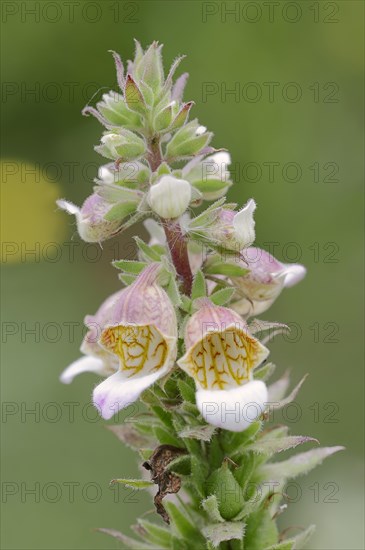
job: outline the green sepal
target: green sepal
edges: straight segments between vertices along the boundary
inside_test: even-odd
[[[236,290],[233,288],[224,288],[217,291],[210,295],[210,299],[212,303],[218,306],[222,306],[230,302],[232,298],[232,297]]]
[[[160,261],[161,257],[161,254],[157,251],[155,247],[148,245],[141,239],[137,236],[135,236],[134,239],[141,254],[146,261],[152,261],[156,262]]]
[[[192,288],[191,294],[191,298],[193,301],[196,299],[207,296],[206,295],[206,285],[204,276],[200,269],[198,270],[194,278]]]
[[[180,379],[179,381],[178,379],[178,387],[180,391],[182,397],[184,401],[187,401],[195,405],[196,400],[195,399],[195,391],[194,382],[192,381],[184,380]]]
[[[204,270],[206,274],[214,274],[223,275],[231,277],[241,277],[247,274],[248,270],[239,266],[239,265],[226,262],[215,262],[207,266]]]
[[[278,540],[278,532],[275,520],[272,519],[268,510],[264,508],[262,508],[250,515],[247,521],[245,539],[245,547],[251,550],[262,550],[268,546],[275,544]]]
[[[112,262],[112,265],[116,268],[121,270],[129,274],[137,275],[142,272],[144,268],[148,265],[146,262],[137,261],[133,260],[117,260]]]
[[[147,107],[142,93],[137,84],[129,74],[127,76],[124,93],[125,100],[128,107],[131,111],[144,115],[146,112]]]

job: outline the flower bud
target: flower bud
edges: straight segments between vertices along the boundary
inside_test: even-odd
[[[111,91],[107,94],[103,94],[102,99],[96,106],[98,110],[107,121],[113,125],[121,126],[131,128],[139,126],[141,120],[138,114],[132,112],[127,106],[123,98],[120,94]]]
[[[124,208],[119,209],[119,215],[110,220],[105,217],[117,206],[107,201],[95,193],[87,198],[80,209],[72,203],[62,199],[57,201],[57,205],[68,213],[76,216],[76,219],[78,232],[81,238],[86,242],[95,242],[99,243],[107,239],[112,237],[119,232],[122,226],[122,222],[126,215],[131,213],[131,209]],[[133,204],[128,203],[127,207],[133,207]],[[137,207],[137,202],[134,206]]]
[[[142,81],[153,90],[153,92],[157,95],[160,90],[164,79],[161,50],[163,45],[159,45],[155,40],[144,53],[141,47],[137,48],[136,57],[134,61],[133,72],[135,78]]]
[[[206,132],[206,128],[198,124],[196,120],[194,120],[179,129],[168,143],[166,150],[167,157],[172,158],[180,158],[198,155],[201,150],[208,145],[212,138],[213,134],[209,132]]]
[[[105,134],[101,139],[101,145],[95,147],[95,150],[105,157],[114,160],[118,160],[121,158],[124,160],[130,160],[135,159],[143,155],[146,150],[146,145],[143,139],[138,136],[134,133],[124,128],[118,134],[112,133]]]
[[[229,188],[232,184],[227,166],[232,163],[229,153],[222,151],[209,156],[203,160],[198,162],[192,161],[183,170],[184,176],[197,190],[201,192],[205,200],[216,200],[226,195]]]
[[[241,277],[236,277],[231,281],[237,289],[237,295],[238,301],[230,306],[242,315],[250,316],[257,315],[267,310],[273,303],[279,295],[283,288],[293,286],[305,277],[306,271],[305,267],[299,264],[283,264],[266,251],[255,247],[251,247],[242,251],[241,255],[243,258],[240,262],[241,266],[249,270],[247,274]]]
[[[237,212],[227,209],[221,208],[218,214],[218,218],[207,236],[223,245],[225,248],[239,251],[243,248],[252,244],[255,239],[255,222],[253,218],[253,214],[256,208],[255,200],[250,199],[241,211]]]
[[[148,195],[148,202],[153,211],[161,217],[165,219],[171,219],[180,217],[185,212],[189,205],[191,198],[191,185],[187,181],[176,178],[170,175],[165,175],[155,184],[151,186]]]
[[[111,163],[99,167],[97,183],[101,184],[115,184],[130,188],[138,187],[138,185],[147,183],[150,178],[150,170],[146,165],[136,160],[135,160],[117,164]]]

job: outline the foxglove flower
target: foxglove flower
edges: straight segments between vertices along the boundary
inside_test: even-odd
[[[178,362],[179,367],[196,380],[196,401],[198,409],[206,421],[215,426],[237,432],[245,430],[264,410],[268,395],[265,383],[258,380],[253,380],[253,370],[265,360],[269,352],[256,338],[249,334],[246,324],[237,313],[228,308],[215,306],[207,299],[201,299],[200,308],[188,321],[185,332],[186,353]]]
[[[151,186],[148,196],[148,201],[153,211],[164,219],[172,219],[180,217],[185,212],[189,205],[192,196],[190,183],[184,180],[176,178],[170,175],[164,175],[157,183]]]
[[[249,247],[241,252],[242,259],[240,265],[249,270],[247,274],[241,277],[235,277],[232,281],[239,292],[241,299],[230,305],[233,309],[242,315],[250,316],[259,314],[267,310],[273,303],[279,295],[283,288],[293,286],[302,280],[306,273],[305,267],[299,264],[285,264],[280,262],[267,252],[259,248],[253,247]]]
[[[171,302],[166,293],[157,282],[158,272],[160,268],[159,264],[152,264],[143,270],[134,283],[124,290],[113,309],[111,320],[102,331],[99,343],[108,352],[119,361],[119,370],[96,387],[93,393],[93,402],[105,419],[109,419],[117,412],[136,400],[142,392],[164,375],[169,372],[176,358],[177,324],[175,312]]]
[[[116,358],[99,345],[98,341],[102,331],[107,322],[110,322],[111,313],[113,308],[116,303],[122,296],[126,289],[124,289],[113,294],[105,300],[94,315],[87,315],[84,320],[84,324],[88,327],[88,331],[85,336],[81,345],[80,351],[85,355],[71,364],[63,372],[60,377],[61,382],[67,384],[71,383],[76,376],[84,372],[92,372],[104,376],[108,376],[117,370],[118,366],[118,362]]]
[[[126,214],[125,209],[121,215],[111,220],[105,218],[115,205],[107,201],[97,194],[93,192],[84,202],[81,208],[78,207],[71,202],[62,199],[57,201],[57,205],[71,215],[75,215],[76,219],[78,232],[81,238],[86,242],[95,242],[99,243],[114,236],[121,230],[123,221]]]

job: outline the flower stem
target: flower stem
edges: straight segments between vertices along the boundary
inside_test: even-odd
[[[183,234],[179,222],[171,220],[162,220],[162,224],[164,228],[169,249],[174,266],[182,281],[183,292],[190,297],[191,292],[193,277],[190,266],[187,247],[187,240]],[[148,159],[152,171],[157,170],[163,159],[162,158],[160,145],[158,137],[154,136],[149,140],[149,151],[150,151]]]
[[[190,266],[187,247],[187,241],[181,230],[180,224],[171,220],[164,220],[163,225],[172,260],[175,267],[176,271],[181,278],[182,279],[183,291],[187,296],[190,296],[192,287],[193,277]]]

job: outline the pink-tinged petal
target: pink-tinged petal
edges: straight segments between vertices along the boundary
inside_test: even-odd
[[[301,264],[284,264],[280,262],[269,253],[256,247],[250,247],[241,251],[242,260],[240,264],[244,268],[248,269],[248,273],[242,277],[236,277],[231,281],[238,290],[235,296],[236,301],[232,306],[233,309],[242,315],[249,316],[257,315],[267,310],[280,294],[284,287],[289,287],[294,285],[300,281],[306,274],[306,269]]]
[[[119,371],[108,378],[96,387],[93,392],[93,402],[102,417],[107,420],[111,418],[119,411],[137,400],[143,391],[149,387],[167,372],[166,369],[140,377],[126,378],[125,373]]]
[[[210,424],[214,426],[235,432],[242,432],[263,413],[267,404],[268,394],[265,383],[261,381],[255,380],[241,386],[227,390],[216,391],[199,389],[196,393],[196,400],[197,406],[204,419]]]
[[[68,366],[62,373],[60,377],[60,381],[65,384],[70,384],[76,376],[82,373],[87,372],[92,372],[103,376],[107,376],[110,374],[110,370],[104,366],[104,362],[100,359],[95,357],[89,356],[85,356],[75,361]]]
[[[177,322],[174,308],[167,294],[157,282],[158,277],[161,267],[159,263],[153,263],[142,271],[134,283],[125,290],[122,297],[118,299],[113,311],[110,325],[116,326],[121,325],[131,326],[132,325],[153,325],[164,335],[173,337],[177,337]]]

